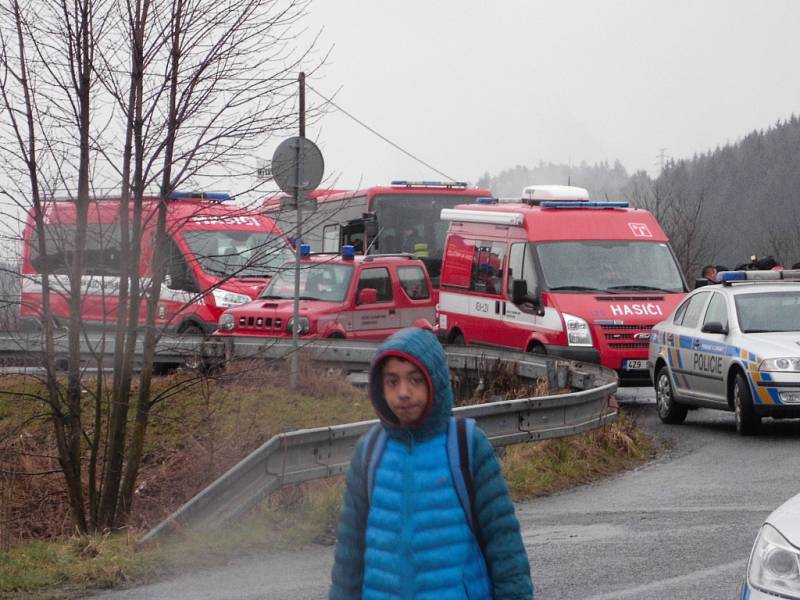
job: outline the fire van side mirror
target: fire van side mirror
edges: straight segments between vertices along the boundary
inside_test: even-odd
[[[372,304],[377,302],[377,289],[373,288],[364,288],[359,291],[357,299],[357,305],[368,304]]]
[[[527,286],[527,282],[525,280],[514,279],[512,282],[512,302],[518,305],[525,301],[528,294]]]
[[[544,315],[538,288],[534,288],[533,292],[529,293],[526,280],[512,280],[511,299],[514,304],[519,305],[526,303],[534,306],[537,315]]]

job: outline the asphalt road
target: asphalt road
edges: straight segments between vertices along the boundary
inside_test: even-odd
[[[766,421],[759,438],[741,438],[735,432],[732,413],[703,410],[691,411],[684,426],[664,426],[658,421],[650,388],[622,388],[619,399],[644,428],[657,434],[669,447],[661,458],[639,469],[575,490],[520,504],[517,509],[533,571],[537,600],[624,600],[718,600],[736,598],[753,540],[762,521],[773,509],[800,490],[800,421]],[[93,598],[121,600],[300,600],[325,598],[332,559],[332,547],[309,546],[290,553],[279,553],[237,560],[219,568],[177,577],[157,584],[99,595]]]

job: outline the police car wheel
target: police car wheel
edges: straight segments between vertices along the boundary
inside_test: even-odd
[[[679,424],[683,423],[687,415],[687,407],[676,403],[673,389],[667,367],[664,365],[659,370],[656,376],[656,381],[655,386],[658,415],[662,422],[668,424]]]
[[[760,427],[761,419],[755,412],[753,405],[752,396],[748,383],[744,375],[740,372],[736,374],[733,387],[733,399],[736,428],[738,434],[745,435],[752,435],[756,433]]]

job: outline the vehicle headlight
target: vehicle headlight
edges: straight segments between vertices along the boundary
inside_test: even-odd
[[[584,319],[562,312],[566,327],[569,346],[593,346],[591,332],[588,324]]]
[[[227,312],[223,313],[219,320],[218,325],[218,329],[225,331],[230,331],[234,329],[235,325],[235,318],[233,314]]]
[[[772,526],[768,524],[764,524],[755,542],[748,571],[748,579],[752,586],[767,592],[791,598],[800,598],[800,550],[792,545]]]
[[[310,320],[306,317],[301,316],[296,319],[298,330],[298,334],[302,335],[310,331]],[[287,331],[290,333],[294,333],[295,319],[296,318],[292,317],[287,320]]]
[[[772,358],[763,360],[759,366],[759,371],[777,372],[800,372],[800,357],[787,357],[783,358]]]
[[[214,289],[212,293],[216,306],[220,308],[231,308],[245,303],[251,300],[249,296],[221,289]]]

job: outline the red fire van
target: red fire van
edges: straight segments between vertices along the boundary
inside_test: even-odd
[[[398,330],[423,320],[432,325],[434,321],[434,302],[430,278],[422,261],[408,254],[355,256],[352,246],[346,246],[341,254],[308,254],[301,259],[298,330],[303,339],[328,338],[363,340],[382,340]],[[289,261],[279,272],[256,300],[228,310],[222,315],[216,335],[251,335],[292,338],[294,326],[293,311],[295,261]],[[309,246],[304,244],[301,251],[309,252]]]
[[[168,205],[167,224],[169,255],[166,278],[161,290],[157,323],[166,330],[182,333],[209,333],[216,329],[218,318],[225,309],[251,300],[266,285],[278,266],[291,256],[292,250],[282,233],[270,218],[224,202],[231,197],[226,194],[174,193]],[[50,280],[52,316],[58,326],[66,323],[69,317],[69,270],[75,245],[76,205],[71,201],[48,201],[44,208],[46,256],[39,255],[37,236],[32,215],[28,219],[24,233],[21,317],[29,328],[39,326],[42,318],[42,270],[46,265]],[[91,327],[115,322],[120,281],[119,262],[121,251],[120,198],[103,198],[92,201],[89,208],[85,268],[81,278],[83,323]],[[157,198],[144,199],[143,208],[139,282],[145,288],[150,282]],[[146,317],[144,309],[139,313],[142,320]]]
[[[687,285],[663,230],[649,212],[618,202],[589,202],[586,190],[564,186],[542,186],[526,189],[526,198],[511,203],[491,199],[442,211],[442,219],[449,222],[442,269],[438,317],[439,330],[446,342],[514,348],[600,364],[617,370],[623,379],[647,381],[647,357],[650,332],[654,324],[664,319],[687,292]]]

